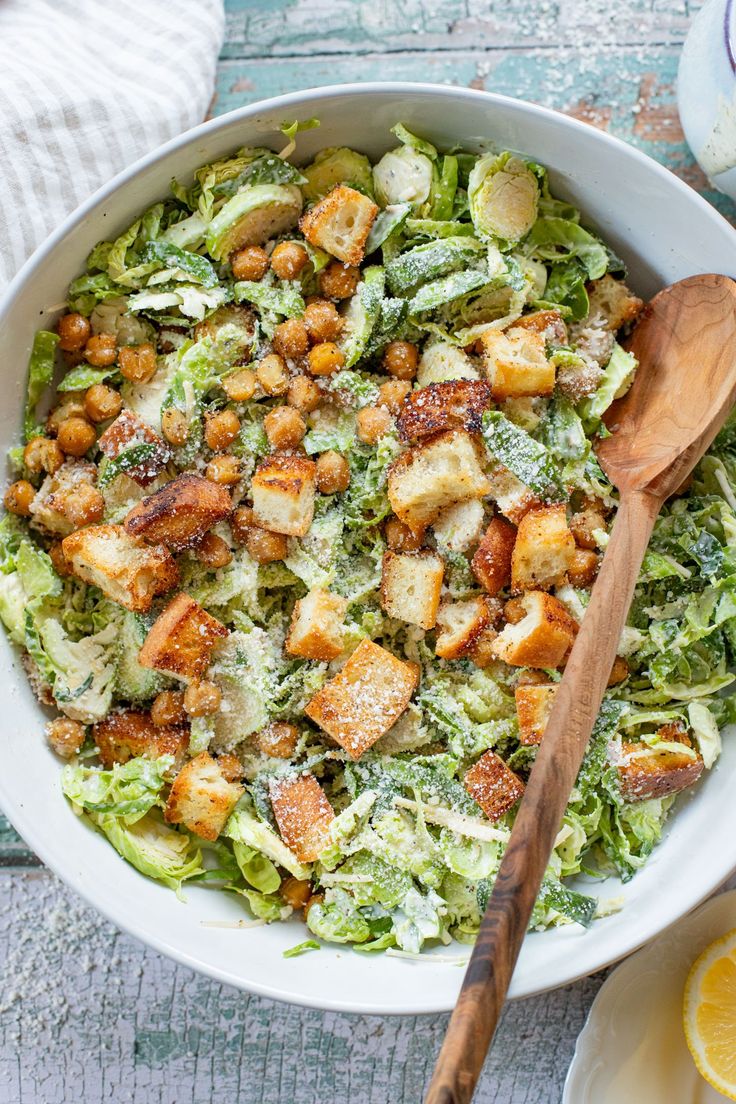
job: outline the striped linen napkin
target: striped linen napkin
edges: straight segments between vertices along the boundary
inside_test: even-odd
[[[203,119],[212,98],[217,59],[223,37],[224,17],[222,0],[0,0],[0,290],[57,224],[95,190],[132,161]]]

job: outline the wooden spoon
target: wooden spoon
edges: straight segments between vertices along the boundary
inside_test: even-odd
[[[598,460],[620,494],[620,504],[604,559],[554,703],[550,719],[524,794],[426,1097],[427,1104],[466,1104],[471,1098],[498,1021],[528,923],[607,684],[646,548],[657,516],[665,500],[679,488],[713,440],[736,401],[736,283],[721,275],[693,276],[661,291],[646,308],[629,344],[640,365],[630,392],[612,407],[606,421],[613,434],[598,447]]]

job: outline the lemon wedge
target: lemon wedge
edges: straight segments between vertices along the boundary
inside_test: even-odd
[[[690,969],[685,987],[683,1009],[683,1026],[688,1046],[700,1074],[718,1091],[729,1099],[736,1101],[736,928],[707,946]]]

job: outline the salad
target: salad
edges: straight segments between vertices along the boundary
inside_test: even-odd
[[[418,954],[426,946],[474,938],[616,515],[617,496],[595,458],[607,408],[630,387],[637,365],[618,340],[643,306],[626,285],[624,265],[569,205],[553,196],[544,167],[513,152],[442,151],[398,124],[393,148],[375,163],[351,148],[325,148],[307,165],[295,164],[296,123],[282,151],[249,147],[200,168],[117,237],[94,247],[54,329],[36,334],[30,360],[23,444],[13,450],[0,535],[0,615],[40,701],[55,711],[46,736],[64,764],[59,782],[70,803],[140,872],[179,892],[187,882],[236,896],[256,923],[302,915],[310,936],[294,953],[328,942],[353,944],[358,951]],[[657,522],[605,697],[533,914],[532,927],[590,922],[615,906],[597,899],[596,879],[615,873],[628,880],[652,853],[677,795],[717,763],[721,727],[736,718],[730,666],[736,653],[736,420],[730,422]]]

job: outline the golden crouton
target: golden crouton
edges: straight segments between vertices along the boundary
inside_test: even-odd
[[[633,295],[625,283],[607,274],[601,278],[590,283],[587,288],[589,299],[589,318],[599,317],[605,320],[606,328],[614,333],[622,326],[635,320],[643,308],[642,300]]]
[[[273,758],[290,759],[294,753],[299,739],[299,731],[295,725],[287,722],[272,722],[263,729],[253,735],[253,739],[259,751]]]
[[[203,675],[210,663],[211,652],[217,641],[229,635],[229,630],[207,612],[193,599],[185,593],[179,593],[166,607],[150,629],[139,654],[139,662],[142,666],[164,672],[185,679],[196,679]]]
[[[410,392],[402,404],[397,419],[397,425],[401,438],[406,441],[418,441],[438,433],[457,428],[476,433],[480,431],[483,411],[489,409],[491,402],[490,386],[483,381],[462,379],[432,384]]]
[[[290,625],[285,642],[285,650],[288,654],[310,659],[328,662],[339,656],[343,649],[344,618],[348,603],[346,599],[325,589],[315,588],[295,603]]]
[[[157,435],[154,430],[130,410],[124,409],[99,438],[98,445],[102,453],[109,459],[116,459],[120,453],[139,445],[154,445],[152,453],[135,466],[126,468],[125,473],[139,485],[144,486],[154,481],[172,457],[170,450],[162,438]]]
[[[544,337],[528,329],[511,328],[505,332],[490,330],[482,335],[483,365],[486,377],[490,383],[493,399],[498,402],[510,398],[526,396],[545,396],[553,393],[555,382],[555,365],[546,358]]]
[[[547,589],[554,585],[562,585],[575,552],[575,542],[567,526],[565,505],[558,504],[533,508],[520,520],[512,556],[512,588],[517,591],[533,589]]]
[[[325,792],[312,774],[307,773],[296,777],[272,779],[269,786],[269,794],[275,818],[283,841],[302,864],[315,861],[328,841],[328,831],[335,814]]]
[[[178,476],[134,506],[125,518],[124,525],[129,533],[150,543],[162,543],[176,550],[184,547],[200,538],[217,522],[229,516],[233,505],[226,487],[196,475],[187,473]]]
[[[438,554],[428,551],[397,553],[389,550],[383,555],[381,589],[381,607],[390,616],[416,625],[426,630],[433,628],[436,622],[444,573],[444,562]]]
[[[304,536],[309,530],[313,519],[315,491],[316,469],[315,462],[303,456],[297,455],[275,454],[267,458],[257,469],[252,479],[251,492],[255,520],[260,527],[290,536]]]
[[[470,499],[463,502],[453,504],[443,509],[433,523],[433,530],[439,546],[452,552],[464,553],[479,542],[482,534],[485,513],[482,502],[477,499]]]
[[[517,686],[515,690],[515,700],[519,731],[519,742],[523,745],[540,745],[550,715],[558,684],[548,683],[546,684],[524,685]]]
[[[533,506],[542,504],[535,497],[530,489],[517,478],[511,471],[501,464],[495,464],[488,473],[490,484],[490,495],[495,501],[501,514],[516,526],[522,518]]]
[[[473,652],[481,636],[494,622],[494,611],[488,600],[483,596],[477,596],[463,601],[443,601],[440,606],[437,617],[438,630],[436,640],[436,654],[443,659],[455,659]]]
[[[120,525],[88,526],[65,537],[62,543],[62,551],[74,574],[84,582],[99,587],[107,597],[134,612],[147,612],[156,596],[168,592],[179,580],[178,568],[169,551],[164,546],[145,546],[136,540]]]
[[[519,622],[507,624],[492,644],[493,655],[507,663],[516,666],[527,666],[543,668],[555,668],[561,665],[573,644],[578,626],[561,602],[543,591],[529,591],[520,599],[525,615]]]
[[[497,821],[522,797],[525,789],[523,781],[509,768],[503,760],[492,751],[487,750],[466,773],[464,779],[465,788],[491,822]]]
[[[567,569],[568,582],[575,587],[586,588],[591,586],[596,577],[599,567],[599,556],[591,550],[576,547]]]
[[[443,508],[454,503],[485,496],[490,490],[490,483],[484,473],[477,447],[471,435],[460,429],[440,434],[407,450],[391,466],[388,476],[388,497],[397,516],[416,533],[433,522]]]
[[[608,510],[600,499],[593,497],[586,497],[581,504],[580,509],[572,515],[569,525],[570,530],[577,545],[586,549],[595,550],[598,546],[595,536],[596,531],[601,530],[605,532],[607,528],[606,521]]]
[[[568,344],[568,335],[567,328],[560,312],[554,308],[536,311],[523,316],[515,321],[513,325],[513,330],[524,329],[536,333],[542,336],[547,344],[563,346]]]
[[[662,797],[679,792],[697,781],[704,768],[704,761],[697,751],[694,756],[684,751],[680,753],[671,750],[652,748],[643,743],[623,741],[621,747],[621,757],[617,765],[621,793],[626,801],[633,802]],[[662,740],[677,743],[692,749],[692,741],[679,725],[670,724],[662,727],[657,731]]]
[[[305,708],[305,714],[346,750],[355,761],[388,730],[405,710],[418,683],[418,671],[415,665],[401,661],[384,648],[364,638],[338,674],[316,693]]]
[[[471,566],[474,576],[490,595],[494,596],[510,583],[512,555],[516,539],[516,528],[503,518],[495,517],[490,523],[471,562]]]
[[[97,470],[94,465],[84,462],[67,460],[54,474],[45,477],[30,506],[31,525],[47,533],[63,537],[73,532],[79,525],[67,514],[67,505],[82,485],[93,486],[96,480]]]
[[[338,184],[301,217],[299,227],[305,238],[312,244],[351,266],[358,266],[363,259],[366,241],[379,209],[370,198],[344,184]]]
[[[213,841],[217,839],[237,801],[244,791],[242,784],[228,781],[221,765],[208,752],[203,752],[187,763],[176,777],[172,785],[164,813],[165,818],[169,823],[184,824],[187,829],[204,839]]]
[[[149,713],[139,710],[124,710],[111,713],[103,720],[94,725],[92,733],[103,766],[108,770],[116,763],[125,763],[131,758],[142,756],[149,758],[157,758],[163,755],[175,756],[175,765],[181,766],[188,743],[188,731],[184,725],[170,725],[158,726],[153,723]]]

